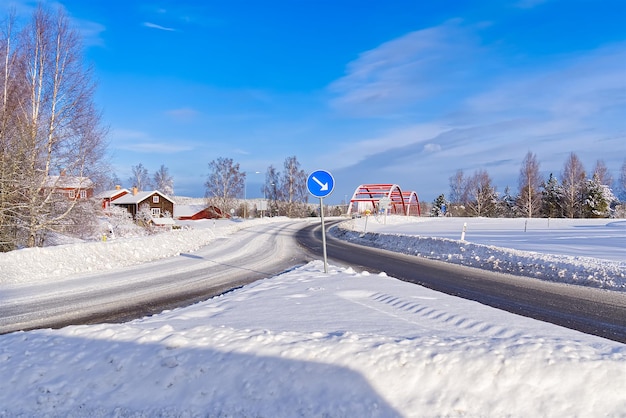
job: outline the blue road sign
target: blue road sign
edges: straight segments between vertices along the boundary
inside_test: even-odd
[[[316,197],[321,198],[325,197],[331,194],[334,188],[334,179],[332,175],[328,172],[324,170],[317,170],[312,173],[308,176],[307,183],[307,187],[310,194]]]

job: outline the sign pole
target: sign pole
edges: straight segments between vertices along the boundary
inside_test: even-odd
[[[324,269],[324,273],[328,273],[327,262],[326,238],[325,226],[324,217],[323,202],[323,198],[321,197],[319,198],[320,202],[320,214],[321,218],[322,236],[323,251]]]
[[[319,198],[320,202],[320,214],[321,220],[324,266],[324,273],[328,273],[327,261],[326,240],[325,224],[324,219],[323,198],[331,194],[334,188],[335,181],[332,175],[328,171],[322,170],[316,170],[307,177],[307,187],[310,193],[315,197]]]

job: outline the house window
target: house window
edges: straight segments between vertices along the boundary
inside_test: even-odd
[[[153,203],[159,203],[159,197],[158,195],[154,195],[152,198]]]
[[[87,197],[87,193],[86,190],[81,190],[80,193],[80,197],[81,199],[85,199]]]
[[[69,190],[69,197],[70,199],[74,199],[75,197],[75,190]]]
[[[151,208],[152,217],[158,218],[159,216],[160,218],[160,208]]]

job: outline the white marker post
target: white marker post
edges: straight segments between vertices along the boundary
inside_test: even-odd
[[[307,180],[307,187],[309,192],[314,196],[319,198],[320,202],[320,212],[322,232],[323,257],[324,261],[324,273],[328,273],[327,262],[326,240],[324,216],[323,205],[323,198],[331,194],[334,188],[334,178],[329,172],[322,170],[317,170],[310,174]]]

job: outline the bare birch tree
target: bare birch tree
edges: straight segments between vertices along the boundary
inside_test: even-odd
[[[597,181],[601,184],[612,188],[613,182],[613,178],[604,161],[600,159],[601,160],[597,160],[596,164],[592,172],[592,179],[597,176]]]
[[[295,156],[285,158],[284,167],[284,171],[281,178],[281,194],[283,202],[285,206],[285,214],[290,217],[306,216],[306,204],[308,200],[307,188],[306,184],[307,176],[304,170],[300,169],[300,164]]]
[[[69,178],[78,189],[92,184],[88,176],[100,171],[96,165],[101,163],[105,148],[104,138],[105,130],[100,127],[100,117],[93,104],[94,85],[91,79],[91,70],[83,65],[81,53],[82,47],[76,31],[69,27],[68,19],[60,7],[54,14],[40,5],[35,11],[30,22],[15,37],[9,25],[4,34],[2,56],[4,60],[2,117],[0,121],[3,157],[0,166],[3,213],[7,213],[6,204],[10,206],[8,223],[16,232],[12,245],[18,245],[23,239],[28,246],[42,245],[47,231],[65,231],[78,223],[72,220],[73,209],[79,204],[78,198],[69,199],[57,191]],[[68,176],[58,176],[61,170]]]
[[[280,200],[280,183],[279,172],[271,164],[267,169],[265,176],[265,183],[263,187],[263,192],[265,197],[268,202],[269,210],[270,215],[278,213],[279,209],[278,203]]]
[[[232,159],[221,157],[209,163],[209,172],[207,180],[205,184],[206,188],[206,198],[221,210],[223,214],[236,207],[236,199],[242,196],[244,192],[246,173],[241,171],[238,163],[234,163]]]
[[[530,218],[540,215],[541,205],[541,189],[542,181],[539,170],[539,163],[534,153],[528,151],[522,163],[519,176],[519,189],[518,206],[520,213]]]
[[[472,216],[496,216],[497,212],[497,196],[495,188],[492,184],[491,178],[486,171],[481,169],[476,171],[473,176],[469,178],[467,189],[468,202],[466,203],[468,215]]]
[[[586,174],[582,163],[576,154],[572,152],[569,156],[564,165],[563,171],[561,175],[561,182],[563,194],[563,208],[565,217],[573,218],[582,216],[582,208],[584,201],[584,195]]]
[[[166,166],[162,164],[159,169],[155,173],[153,177],[154,187],[155,185],[156,189],[169,196],[172,196],[174,192],[174,182],[173,177],[169,174],[169,170]]]
[[[149,190],[152,186],[148,170],[144,167],[142,163],[138,163],[140,164],[131,167],[131,175],[128,180],[131,186],[132,187],[137,188],[138,191],[142,191]]]

